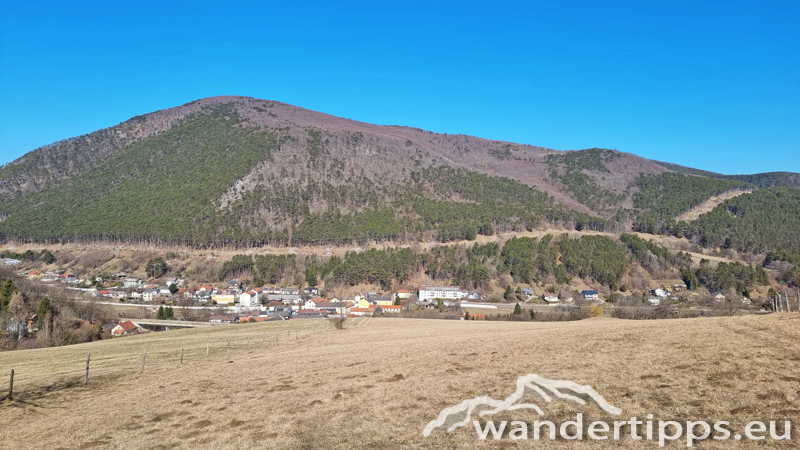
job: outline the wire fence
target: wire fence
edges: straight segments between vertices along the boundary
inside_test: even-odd
[[[76,387],[97,385],[158,369],[167,370],[183,366],[228,362],[235,358],[257,358],[284,352],[291,352],[305,337],[335,329],[335,324],[327,321],[307,323],[303,320],[290,320],[291,326],[283,329],[253,331],[253,333],[242,332],[225,336],[216,335],[206,340],[205,345],[197,346],[198,339],[193,339],[189,345],[180,345],[180,339],[171,339],[168,332],[150,332],[159,335],[164,334],[164,339],[145,342],[137,351],[135,345],[126,345],[124,349],[97,347],[86,353],[73,351],[68,355],[48,360],[37,359],[34,363],[21,358],[11,367],[3,368],[1,374],[9,374],[7,391],[0,394],[0,400],[35,397],[54,390]],[[363,326],[362,317],[342,323],[343,329]],[[58,349],[68,350],[67,346]]]

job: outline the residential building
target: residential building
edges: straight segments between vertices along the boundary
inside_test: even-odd
[[[303,305],[303,309],[310,310],[316,310],[318,309],[317,305],[321,303],[324,303],[325,301],[326,300],[321,297],[316,297],[306,301]]]
[[[650,291],[655,296],[659,298],[665,298],[669,296],[669,292],[665,289],[659,288],[657,288]]]
[[[57,274],[50,272],[48,272],[43,275],[41,279],[42,282],[49,283],[58,281],[59,278]]]
[[[373,315],[377,305],[373,305],[370,307],[365,308],[355,307],[350,309],[349,313],[357,317],[369,316]]]
[[[246,307],[250,307],[255,306],[259,304],[259,297],[257,292],[251,290],[246,292],[239,294],[239,306]]]
[[[473,291],[469,293],[464,297],[463,298],[464,300],[475,301],[479,301],[483,300],[483,299],[482,295],[478,292],[477,291]]]
[[[460,286],[420,286],[418,292],[418,297],[419,301],[424,301],[438,299],[458,300],[467,295],[468,293],[461,291]]]
[[[133,288],[140,287],[143,283],[142,279],[139,277],[127,277],[124,279],[124,283],[123,287],[128,288]]]
[[[303,294],[308,295],[318,296],[319,294],[319,289],[316,287],[307,287],[303,289]]]
[[[376,296],[371,297],[370,302],[373,304],[380,306],[388,306],[393,305],[393,301],[391,297],[385,296],[380,296],[376,295]]]
[[[134,334],[139,331],[139,327],[134,323],[130,321],[125,321],[120,323],[115,327],[111,331],[112,336],[120,336]]]
[[[293,314],[293,318],[302,319],[307,319],[322,318],[324,317],[323,312],[315,309],[302,309]]]
[[[236,293],[233,291],[226,290],[224,291],[218,291],[212,294],[211,299],[213,301],[218,305],[232,305],[236,303]]]
[[[581,293],[584,299],[589,300],[599,300],[599,293],[595,290],[583,290]]]
[[[410,291],[403,289],[398,289],[395,294],[396,298],[400,298],[401,300],[410,298],[412,294]]]

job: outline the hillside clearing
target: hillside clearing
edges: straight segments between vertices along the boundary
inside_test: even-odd
[[[700,204],[676,217],[676,221],[692,222],[698,218],[703,214],[711,211],[716,207],[725,201],[743,194],[751,192],[744,190],[732,190],[721,194],[713,196],[704,201]]]
[[[159,333],[67,347],[0,353],[2,374],[12,367],[21,367],[18,395],[0,405],[0,442],[28,442],[50,435],[49,448],[260,448],[492,448],[496,443],[478,440],[473,427],[462,427],[450,434],[436,431],[428,439],[422,436],[423,427],[443,409],[479,395],[504,398],[513,392],[517,377],[529,374],[590,385],[628,417],[654,414],[657,420],[730,420],[732,429],[741,431],[748,420],[797,420],[800,410],[800,314],[650,321],[624,321],[605,318],[565,323],[468,322],[401,319],[365,319],[348,330],[311,333],[287,346],[234,352],[228,363],[220,353],[210,361],[176,362],[181,346],[201,345],[215,335],[217,341],[234,332],[238,337],[276,331],[274,323]],[[90,382],[90,386],[26,392],[22,374],[41,375],[51,367],[73,367],[78,377],[88,351],[109,358],[131,358],[130,369]],[[583,406],[559,401],[547,406],[546,421],[572,420],[579,411],[594,418],[614,421],[596,406]],[[174,362],[153,365],[138,373],[144,345],[173,356]],[[596,448],[591,442],[548,441],[549,448]],[[622,439],[616,448],[654,448],[653,442]],[[495,420],[538,420],[538,416],[520,412],[510,416],[501,413]],[[528,448],[542,444],[532,440],[513,442],[506,438],[506,445]],[[766,442],[779,448],[796,448],[798,441],[795,432],[791,442]],[[703,448],[728,448],[725,442],[705,441]],[[300,326],[311,322],[295,321],[276,324],[280,327]],[[755,446],[753,442],[740,441],[740,447]]]

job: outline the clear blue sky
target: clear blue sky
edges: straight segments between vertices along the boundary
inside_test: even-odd
[[[42,145],[117,124],[133,116],[216,95],[239,95],[276,100],[370,123],[408,125],[444,133],[458,133],[564,149],[604,147],[723,173],[748,173],[783,170],[800,172],[800,3],[794,1],[675,1],[427,2],[212,2],[0,1],[0,163],[8,162]]]

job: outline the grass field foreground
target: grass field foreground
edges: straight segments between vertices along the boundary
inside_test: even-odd
[[[311,320],[165,332],[66,347],[0,353],[0,374],[19,366],[20,378],[74,369],[80,379],[81,361],[89,350],[101,360],[119,358],[131,369],[91,379],[89,385],[55,385],[50,388],[26,389],[23,380],[14,399],[0,404],[0,443],[46,440],[47,448],[226,448],[249,449],[284,448],[382,448],[497,448],[498,441],[478,439],[473,425],[461,427],[449,434],[437,429],[426,439],[422,429],[444,408],[481,395],[503,400],[514,391],[517,377],[529,374],[591,386],[611,404],[624,410],[621,416],[610,416],[596,406],[557,401],[547,405],[545,417],[523,411],[493,415],[492,421],[573,420],[578,412],[590,420],[621,420],[654,414],[656,420],[728,420],[731,430],[741,431],[747,421],[797,420],[800,415],[800,314],[775,314],[764,316],[635,321],[602,318],[560,323],[457,321],[398,319],[363,319],[348,329],[308,333],[275,346],[254,346],[255,336],[284,333],[291,327],[310,326]],[[636,441],[624,436],[619,442],[504,440],[499,445],[509,448],[658,448],[653,441]],[[240,342],[228,359],[222,347],[208,362],[194,354],[181,365],[177,359],[181,347],[204,348],[207,341],[222,343],[235,334]],[[700,448],[798,448],[797,431],[793,429],[792,441],[703,441]],[[143,346],[154,352],[156,363],[139,373]],[[686,448],[685,439],[668,444],[668,448]],[[251,335],[251,353],[240,346]]]

